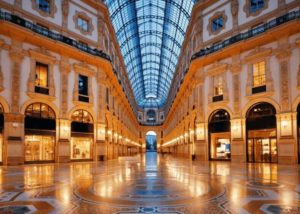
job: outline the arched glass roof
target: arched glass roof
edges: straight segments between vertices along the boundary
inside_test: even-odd
[[[137,104],[142,108],[148,107],[161,107],[165,104],[173,77],[188,23],[194,2],[194,0],[105,0],[109,10],[112,23],[115,29],[116,34],[124,60],[136,100]]]

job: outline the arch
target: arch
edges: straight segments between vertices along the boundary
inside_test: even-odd
[[[157,136],[156,132],[151,130],[147,132],[146,135],[153,135]]]
[[[258,98],[256,99],[250,100],[247,104],[246,103],[242,109],[242,117],[245,118],[246,118],[246,117],[248,110],[256,104],[261,103],[267,103],[272,104],[275,109],[277,114],[278,113],[281,111],[280,106],[276,101],[270,98]]]
[[[208,123],[212,122],[213,117],[217,115],[216,114],[219,112],[223,112],[222,111],[226,113],[226,115],[227,113],[229,118],[228,119],[230,122],[231,117],[228,111],[224,109],[220,108],[221,109],[217,109],[211,113],[208,119]]]
[[[225,106],[219,106],[217,107],[211,108],[207,113],[205,116],[205,121],[209,122],[209,120],[211,116],[213,113],[218,111],[219,110],[223,110],[227,111],[227,114],[228,112],[231,119],[233,117],[233,113],[231,109],[229,107]]]
[[[57,118],[59,117],[59,111],[55,104],[54,104],[51,102],[45,99],[32,99],[30,100],[29,100],[23,103],[23,104],[21,108],[21,112],[24,116],[25,114],[25,112],[28,106],[35,103],[42,103],[47,105],[54,111],[56,119]]]
[[[72,122],[77,122],[77,121],[72,119],[72,118],[76,112],[78,114],[82,113],[81,117],[82,116],[80,119],[83,119],[79,122],[84,123],[88,123],[93,124],[94,122],[94,120],[91,114],[87,111],[83,109],[78,109],[74,111],[73,112],[70,119],[71,119]],[[86,117],[88,120],[86,121],[84,121],[85,116],[86,116]],[[84,115],[85,111],[87,114],[87,115]],[[90,116],[91,120],[90,122],[89,119],[89,118]]]
[[[5,101],[5,97],[4,99],[1,95],[0,98],[0,104],[2,105],[3,109],[3,113],[8,113],[10,110],[9,106],[6,100]]]
[[[97,119],[95,112],[91,109],[88,107],[81,105],[77,105],[79,106],[75,106],[69,111],[68,116],[68,118],[72,119],[71,118],[72,116],[75,111],[80,110],[84,110],[88,112],[92,117],[94,123],[96,123],[96,117]]]
[[[292,112],[297,112],[298,105],[300,104],[300,95],[298,96],[294,99],[294,100],[292,104]]]

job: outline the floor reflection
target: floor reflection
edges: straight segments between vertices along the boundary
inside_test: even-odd
[[[233,213],[300,213],[300,203],[299,199],[300,187],[299,173],[300,169],[298,165],[255,164],[223,162],[194,162],[169,156],[162,156],[154,152],[149,152],[135,159],[126,159],[103,162],[99,162],[60,164],[31,165],[12,167],[0,166],[0,213],[18,213],[21,209],[23,213],[128,213]]]

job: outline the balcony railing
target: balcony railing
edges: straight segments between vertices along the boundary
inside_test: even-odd
[[[300,18],[300,10],[296,11],[293,11],[272,20],[266,23],[256,27],[246,32],[238,34],[230,38],[201,50],[193,55],[191,59],[191,61],[196,59],[210,54],[220,50],[235,43],[248,39],[261,34],[269,30],[287,22],[298,19]]]
[[[35,24],[20,17],[7,12],[1,11],[0,9],[0,20],[5,20],[23,27],[41,35],[51,39],[57,41],[61,42],[76,48],[82,51],[90,54],[94,56],[100,57],[107,60],[111,61],[110,56],[102,51],[95,48],[92,48],[87,45],[81,43],[81,42],[77,41],[58,33],[56,33],[45,28],[41,26]]]

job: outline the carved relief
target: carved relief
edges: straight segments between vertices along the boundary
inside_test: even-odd
[[[93,29],[94,31],[94,27],[92,21],[92,20],[85,12],[81,11],[76,11],[75,15],[73,16],[73,20],[75,24],[75,28],[80,31],[83,35],[92,35]],[[88,27],[87,31],[84,31],[78,24],[78,18],[81,18],[87,21],[88,25]]]
[[[11,91],[11,112],[14,113],[18,113],[19,111],[20,91],[20,76],[21,64],[24,57],[23,51],[22,48],[22,42],[14,40],[13,39],[10,52],[10,56],[12,63],[12,71],[11,69],[12,76],[11,81],[11,85],[14,90]]]
[[[220,11],[216,12],[209,20],[209,23],[207,27],[207,29],[209,33],[209,35],[215,35],[219,33],[224,29],[225,29],[226,24],[227,20],[227,15],[226,17],[225,11]],[[221,27],[217,30],[213,31],[213,21],[218,18],[221,17],[223,19],[223,23],[222,27]]]
[[[280,62],[280,71],[281,85],[280,90],[281,88],[281,99],[282,111],[288,111],[289,109],[290,104],[289,95],[289,85],[288,76],[289,78],[288,60],[284,60]]]
[[[62,26],[65,28],[67,28],[68,24],[68,20],[69,8],[69,0],[63,0],[62,3],[62,15],[63,15],[62,19],[63,17],[62,22]]]
[[[233,0],[231,3],[231,11],[233,19],[233,26],[234,30],[237,30],[238,26],[238,17],[239,1],[237,0]]]
[[[247,17],[254,16],[256,16],[260,14],[263,10],[267,9],[269,4],[269,0],[264,0],[264,6],[258,10],[254,12],[251,12],[251,6],[250,8],[251,0],[247,0],[244,2],[246,2],[243,8],[244,12],[245,12]]]
[[[54,18],[56,11],[57,13],[57,8],[55,4],[55,0],[49,0],[50,7],[50,11],[49,13],[42,10],[38,8],[38,4],[39,5],[37,0],[31,0],[32,5],[32,9],[38,12],[41,16]]]

